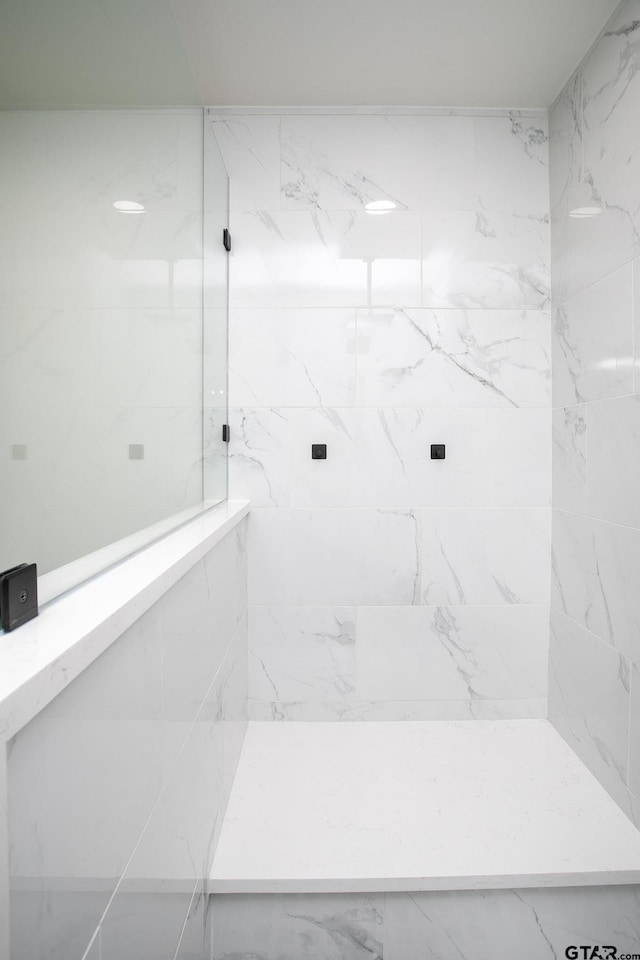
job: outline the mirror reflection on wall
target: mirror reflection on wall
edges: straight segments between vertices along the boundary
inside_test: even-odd
[[[37,562],[40,575],[172,517],[177,521],[226,496],[226,454],[220,435],[226,412],[227,257],[219,239],[227,222],[229,184],[201,109],[140,110],[8,111],[0,113],[0,468],[0,570],[22,561]],[[203,182],[203,150],[208,156],[208,172]],[[211,252],[204,275],[204,248]]]

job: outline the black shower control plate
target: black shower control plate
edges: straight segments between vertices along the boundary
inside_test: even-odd
[[[446,452],[444,444],[431,444],[431,459],[440,460],[444,460]]]
[[[222,429],[222,441],[228,443],[230,439],[230,428],[228,424],[223,424]]]
[[[20,565],[0,573],[0,608],[1,624],[4,631],[8,632],[22,625],[38,615],[37,578],[37,565],[24,563]]]
[[[226,251],[230,253],[232,246],[232,242],[231,235],[228,229],[224,227],[223,234],[223,244]]]
[[[323,460],[327,459],[327,444],[312,444],[312,459],[317,460]]]

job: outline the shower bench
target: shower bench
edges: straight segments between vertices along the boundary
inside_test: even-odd
[[[467,960],[531,960],[570,956],[573,946],[615,946],[619,954],[640,954],[640,833],[546,720],[515,720],[491,722],[252,722],[249,726],[212,868],[214,959],[245,957],[337,960],[376,956],[388,960],[463,957]]]

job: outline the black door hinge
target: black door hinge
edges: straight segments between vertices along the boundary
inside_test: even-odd
[[[230,439],[230,429],[228,424],[223,424],[222,429],[222,441],[228,443]]]
[[[223,234],[223,244],[226,251],[230,253],[232,246],[232,240],[231,235],[228,229],[224,227]]]

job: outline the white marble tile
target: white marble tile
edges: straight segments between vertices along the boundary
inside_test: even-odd
[[[486,479],[486,489],[482,505],[492,507],[528,507],[549,505],[551,485],[551,411],[543,409],[537,410],[505,410],[486,411],[486,434],[476,435],[478,462],[482,463]]]
[[[582,957],[581,945],[588,944],[587,950],[599,949],[596,944],[615,944],[617,953],[636,950],[640,932],[639,922],[640,898],[637,886],[616,887],[576,887],[568,888],[390,894],[385,897],[384,922],[384,960],[439,960],[454,956],[466,960],[511,960],[516,956],[521,960],[543,960],[568,956]]]
[[[290,503],[295,506],[383,506],[409,508],[428,507],[515,507],[546,506],[549,502],[551,460],[549,442],[550,414],[548,410],[400,408],[312,409],[289,410],[290,440]],[[327,443],[327,460],[314,462],[310,456],[310,443]],[[446,460],[432,460],[430,456],[431,443],[446,444]]]
[[[253,506],[289,506],[289,413],[288,409],[258,408],[231,408],[229,412],[230,438],[228,452],[229,488],[232,496],[250,500]]]
[[[423,603],[432,605],[451,604],[548,603],[549,596],[550,515],[546,508],[534,510],[425,510],[422,514],[423,546],[422,594]]]
[[[343,700],[300,701],[251,700],[249,704],[249,720],[254,721],[393,721],[442,721],[538,719],[546,719],[548,710],[547,697],[535,699],[495,700],[415,700],[409,701],[389,700],[371,701],[353,700],[347,703]]]
[[[629,264],[566,301],[554,311],[553,334],[553,397],[555,405],[565,405],[633,393],[633,341],[632,270]]]
[[[13,890],[12,894],[11,943],[4,956],[13,960],[67,960],[71,956],[85,960],[101,960],[99,932],[96,936],[96,916],[100,917],[107,901],[104,892],[96,892],[95,883],[79,881],[74,891],[64,890],[64,884],[43,883],[40,889]]]
[[[361,307],[399,303],[411,306],[420,306],[420,214],[407,211],[395,211],[387,216],[369,216],[365,212],[345,211],[260,211],[252,213],[233,213],[231,224],[236,238],[235,252],[230,262],[231,278],[230,304],[233,308],[324,307]]]
[[[634,3],[623,4],[618,18],[600,39],[566,89],[552,113],[552,161],[551,168],[553,220],[552,245],[554,252],[554,298],[560,303],[627,263],[640,252],[638,207],[636,194],[638,146],[640,135],[636,114],[637,65],[634,43]],[[575,219],[568,216],[569,210],[576,205],[575,190],[581,180],[591,185],[603,212],[592,219]]]
[[[612,159],[607,158],[600,163],[592,175],[594,186],[593,191],[602,208],[602,214],[588,218],[576,218],[568,216],[571,204],[576,202],[570,190],[564,207],[557,212],[564,238],[559,251],[562,257],[563,287],[557,296],[566,299],[573,297],[594,283],[609,275],[640,254],[640,239],[635,225],[622,204],[629,203],[629,198],[621,196],[615,186],[627,176],[627,170],[621,175],[621,166]],[[631,171],[628,176],[632,185],[637,181],[638,171]],[[623,160],[622,167],[628,166]]]
[[[640,834],[547,721],[520,720],[492,722],[406,723],[252,723],[249,727],[211,877],[214,893],[394,891],[514,888],[541,885],[637,883],[640,860]]]
[[[101,960],[174,960],[191,900],[192,892],[172,893],[138,891],[133,889],[127,889],[118,893],[110,906],[102,925]]]
[[[514,113],[504,117],[475,117],[476,169],[476,190],[479,210],[499,211],[528,216],[547,215],[549,208],[548,158],[548,135],[546,118],[526,118]]]
[[[611,638],[607,621],[602,582],[598,572],[595,549],[596,529],[597,522],[590,518],[554,509],[553,514],[552,584],[552,605],[610,644]]]
[[[633,263],[634,316],[633,325],[634,349],[634,390],[636,393],[640,392],[640,297],[637,292],[640,290],[640,259],[636,259]]]
[[[555,606],[635,662],[640,664],[640,600],[635,586],[640,575],[640,530],[559,511],[554,511],[552,600]]]
[[[268,896],[214,896],[212,905],[213,919],[213,960],[228,960],[232,958],[254,958],[258,960],[295,960],[302,957],[316,960],[383,960],[383,895],[318,895],[290,894]]]
[[[355,347],[356,313],[352,310],[301,309],[277,310],[254,309],[250,310],[232,310],[230,318],[230,399],[234,406],[265,406],[272,407],[318,405],[345,406],[355,402],[356,355]]]
[[[550,380],[549,320],[547,312],[490,310],[396,310],[389,311],[358,311],[358,399],[360,404],[377,406],[534,407],[548,405]]]
[[[216,846],[223,824],[224,814],[235,775],[247,728],[248,718],[248,617],[246,613],[239,625],[230,647],[215,685],[217,692],[216,717],[222,718],[222,792],[221,802],[215,817],[212,849]]]
[[[420,580],[420,541],[419,518],[410,510],[378,509],[277,509],[259,508],[252,512],[249,528],[249,589],[251,604],[349,604],[369,603],[410,604],[419,602]]]
[[[630,726],[629,737],[629,757],[628,786],[630,791],[635,795],[636,799],[640,799],[640,667],[635,663],[632,667],[631,682]]]
[[[581,157],[582,114],[581,107],[583,75],[579,68],[566,84],[549,113],[549,160],[550,204],[552,212],[566,201],[566,196],[569,184],[574,182],[579,173]]]
[[[587,425],[588,463],[587,500],[589,513],[598,518],[633,526],[640,527],[640,502],[637,495],[637,477],[640,470],[640,395],[595,402],[589,405]]]
[[[246,600],[241,581],[246,578],[246,556],[241,554],[236,532],[232,531],[213,551],[192,570],[158,603],[156,608],[162,624],[162,653],[163,667],[165,767],[170,767],[181,748],[209,689],[220,669],[246,608]]]
[[[170,888],[188,892],[179,926],[175,932],[177,942],[195,884],[208,873],[216,843],[219,836],[246,729],[247,678],[247,643],[246,618],[243,618],[215,675],[211,680],[197,715],[189,721],[187,735],[125,873],[116,895],[126,904],[128,893],[160,886],[163,881]]]
[[[549,686],[549,716],[578,755],[597,778],[603,770],[622,783],[626,783],[628,762],[630,667],[629,661],[610,646],[558,611],[552,610],[551,625]]]
[[[215,117],[211,119],[213,131],[223,157],[230,180],[230,202],[234,210],[278,209],[280,202],[280,117],[274,116]]]
[[[638,121],[636,106],[640,95],[640,77],[637,50],[639,6],[636,0],[628,0],[621,8],[582,66],[584,114],[584,161],[588,170],[595,168],[603,157],[616,153],[629,133],[637,133]]]
[[[455,700],[545,698],[547,689],[548,609],[545,605],[504,605],[467,607],[362,607],[358,609],[356,692],[358,698],[367,700]]]
[[[586,513],[587,499],[587,409],[585,404],[568,407],[561,407],[553,410],[552,419],[552,434],[553,442],[552,465],[553,503],[557,508]]]
[[[149,611],[9,743],[9,797],[13,946],[12,956],[63,957],[73,944],[82,956],[162,789],[163,745],[160,622],[154,611]],[[34,791],[34,768],[37,772],[38,789]],[[21,894],[21,882],[31,886]]]
[[[544,309],[549,302],[548,218],[545,214],[523,216],[500,212],[481,211],[475,212],[449,212],[441,214],[424,214],[422,218],[423,258],[423,307],[443,307],[521,309]]]
[[[210,960],[212,945],[212,902],[206,890],[206,884],[201,881],[193,896],[183,930],[175,960]]]
[[[578,237],[592,234],[593,221],[588,219],[577,221],[567,215],[575,205],[574,198],[582,171],[582,76],[579,69],[567,84],[550,112],[549,120],[550,130],[549,152],[550,156],[551,253],[552,291],[554,307],[561,304],[569,297],[570,265],[569,235],[574,240]],[[570,291],[577,294],[587,283]]]
[[[277,701],[329,701],[348,704],[353,697],[355,689],[356,641],[356,612],[354,607],[253,606],[249,615],[249,694],[252,700]]]
[[[148,612],[10,742],[9,773],[11,868],[14,877],[107,879],[113,884],[126,864],[161,789],[163,736],[160,638],[161,624],[155,609]],[[38,768],[38,792],[32,788],[34,762]]]
[[[406,209],[475,209],[474,170],[474,118],[459,116],[441,117],[379,116],[287,116],[282,118],[282,205],[286,209],[318,208],[326,210],[362,209],[369,201],[387,199]]]

